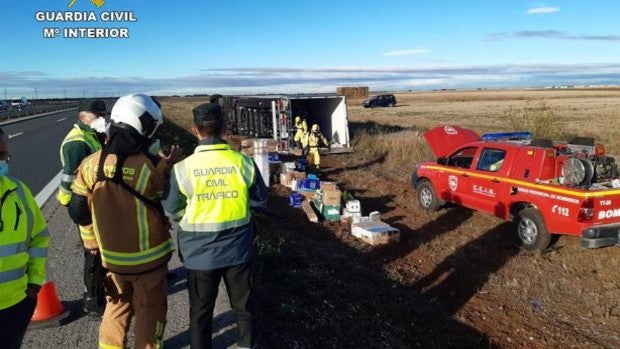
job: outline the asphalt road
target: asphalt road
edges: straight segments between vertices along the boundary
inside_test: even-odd
[[[62,141],[72,126],[76,122],[77,116],[75,110],[71,110],[0,126],[8,138],[8,142],[12,158],[9,171],[11,175],[23,181],[35,196],[61,169],[59,154],[59,148]]]
[[[52,197],[42,207],[52,238],[50,243],[47,266],[49,279],[54,282],[58,295],[65,307],[71,314],[63,326],[43,329],[32,329],[27,331],[22,348],[96,348],[98,344],[98,334],[100,319],[84,315],[82,311],[83,275],[83,252],[77,229],[68,216],[67,211]],[[35,196],[61,169],[59,154],[59,145],[76,120],[76,110],[71,110],[0,126],[8,137],[11,155],[10,174],[25,182]],[[189,308],[186,281],[186,272],[175,253],[168,266],[175,276],[169,280],[168,295],[168,322],[164,335],[166,348],[189,348]],[[236,327],[223,284],[221,284],[215,311],[213,328],[214,348],[226,348],[234,345],[237,338]],[[132,347],[132,337],[130,333],[128,345]]]

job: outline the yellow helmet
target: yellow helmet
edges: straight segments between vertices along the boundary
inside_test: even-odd
[[[301,120],[300,116],[296,116],[295,118],[295,122],[297,123],[301,121]]]
[[[312,131],[314,132],[319,131],[319,125],[317,124],[313,124],[311,128],[311,132]]]

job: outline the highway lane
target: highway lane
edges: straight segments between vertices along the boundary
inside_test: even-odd
[[[12,159],[10,165],[10,175],[14,176],[25,182],[35,196],[61,169],[59,154],[59,148],[62,141],[77,119],[77,110],[70,110],[1,126],[8,139]]]

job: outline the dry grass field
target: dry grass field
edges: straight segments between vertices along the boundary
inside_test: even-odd
[[[423,130],[446,124],[468,127],[478,132],[507,131],[523,126],[538,135],[562,139],[574,135],[591,136],[607,146],[608,153],[620,154],[620,140],[617,136],[620,123],[620,89],[598,90],[450,91],[397,94],[398,106],[391,108],[363,109],[360,101],[347,101],[355,154],[325,156],[320,178],[333,181],[361,201],[364,214],[379,210],[383,220],[401,230],[401,243],[371,247],[351,236],[349,224],[338,222],[309,223],[301,211],[288,206],[288,190],[280,185],[271,187],[268,208],[280,217],[257,215],[260,253],[257,264],[257,297],[260,306],[259,323],[265,348],[413,348],[620,348],[620,254],[617,247],[589,250],[581,249],[578,238],[561,236],[548,251],[538,255],[522,254],[517,247],[513,225],[481,213],[458,207],[448,207],[434,213],[423,212],[415,203],[415,193],[409,183],[413,162],[433,159],[422,136]],[[177,137],[189,124],[192,107],[205,99],[165,99],[162,104],[166,115],[172,120],[167,129],[167,137]]]

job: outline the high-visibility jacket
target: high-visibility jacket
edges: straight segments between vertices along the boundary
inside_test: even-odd
[[[195,270],[209,270],[248,262],[255,256],[254,241],[254,231],[251,223],[250,200],[263,203],[266,198],[266,187],[252,159],[234,150],[224,142],[207,144],[201,140],[201,144],[196,148],[194,154],[174,166],[171,176],[167,195],[163,203],[166,210],[173,219],[180,220],[178,236],[180,254],[186,267]]]
[[[113,272],[123,274],[137,274],[152,270],[166,263],[170,258],[173,248],[170,232],[170,224],[161,207],[160,200],[164,190],[168,173],[170,169],[164,160],[156,165],[143,153],[128,155],[124,161],[118,180],[124,182],[133,192],[113,180],[102,180],[103,176],[112,179],[116,173],[119,157],[114,154],[107,155],[104,160],[104,169],[99,178],[98,170],[103,151],[98,151],[82,161],[72,188],[74,194],[87,197],[88,204],[92,217],[94,232],[101,255],[103,266]]]
[[[8,308],[22,301],[26,296],[27,285],[32,284],[40,286],[45,281],[47,252],[49,237],[45,219],[28,188],[23,183],[16,179],[8,176],[2,176],[0,180],[0,310]]]
[[[71,198],[71,185],[75,179],[75,174],[80,164],[84,158],[100,149],[101,145],[94,131],[84,124],[78,121],[64,139],[60,147],[60,157],[62,165],[62,172],[61,183],[57,195],[57,199],[62,205],[67,206]]]

